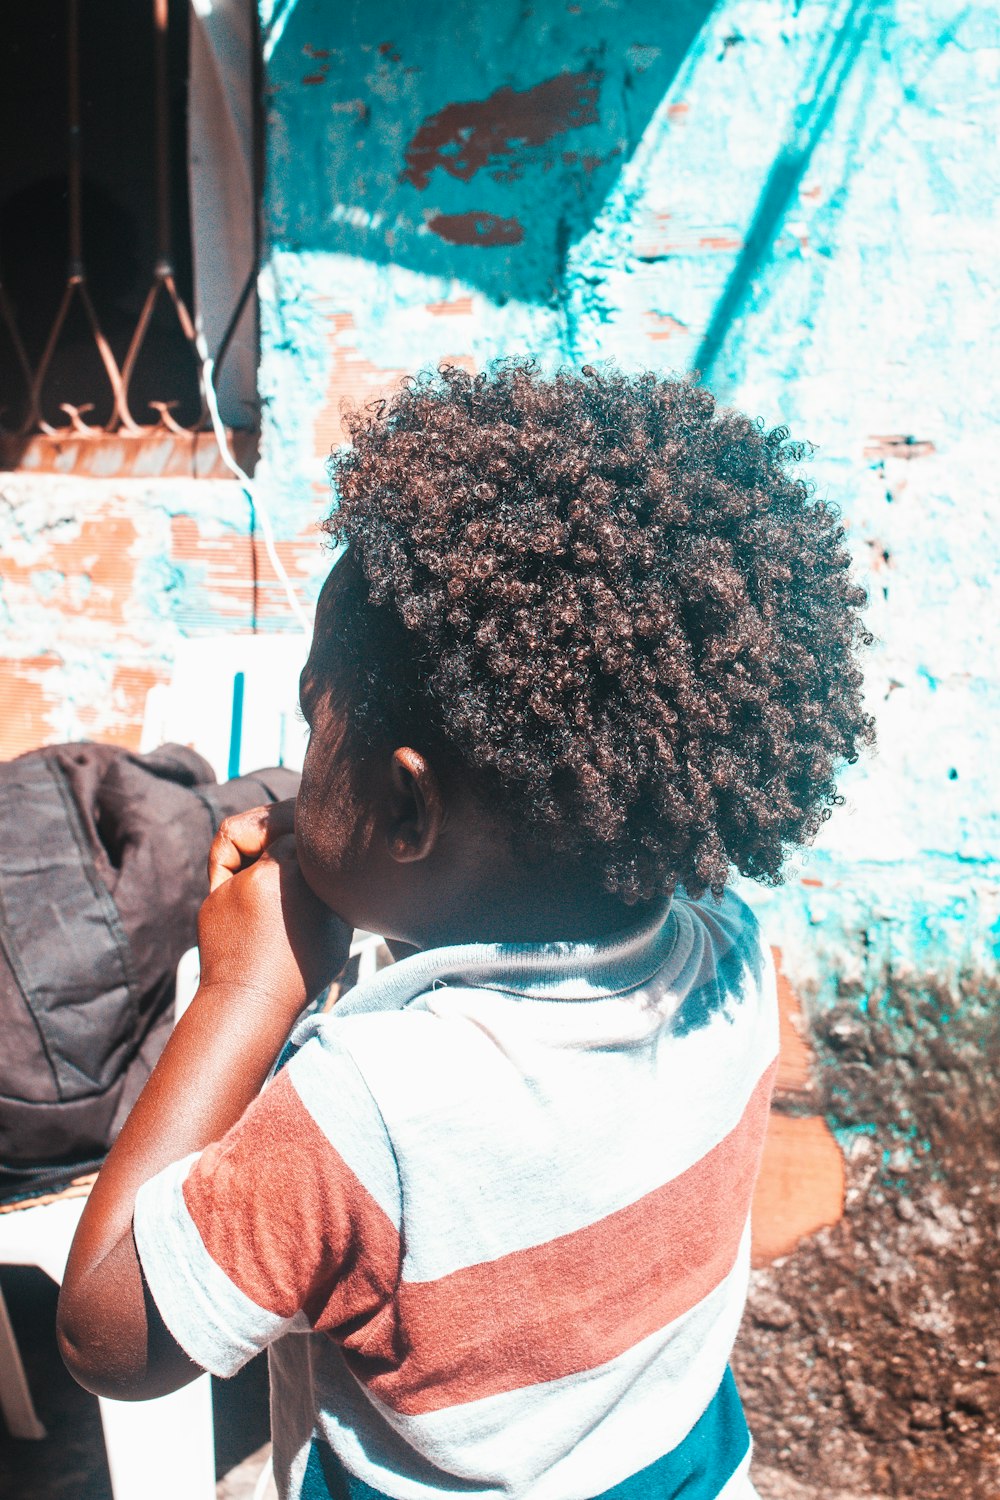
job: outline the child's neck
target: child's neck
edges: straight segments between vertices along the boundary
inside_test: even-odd
[[[465,881],[453,891],[453,899],[442,899],[431,908],[431,916],[415,925],[419,927],[413,939],[422,948],[472,942],[536,943],[550,941],[602,941],[642,923],[647,906],[630,906],[587,881],[576,879],[566,865],[522,868],[514,872],[499,858],[493,870],[480,870],[480,880]]]
[[[421,819],[430,824],[431,795],[400,802],[409,820],[394,812],[390,789],[370,799],[373,810],[367,839],[349,876],[316,892],[353,924],[383,933],[386,938],[424,949],[472,942],[535,943],[555,941],[599,942],[641,925],[649,914],[649,904],[630,906],[602,888],[599,859],[561,853],[546,846],[543,837],[512,826],[508,817],[458,781],[447,787],[443,814],[437,813],[432,837],[421,843],[412,836]],[[438,782],[424,778],[437,797]]]

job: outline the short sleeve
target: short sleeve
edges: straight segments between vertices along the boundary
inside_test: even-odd
[[[150,1292],[171,1334],[194,1361],[217,1376],[229,1376],[281,1335],[322,1330],[335,1336],[343,1324],[357,1330],[390,1301],[398,1281],[400,1257],[400,1189],[395,1160],[382,1117],[349,1052],[328,1031],[307,1041],[219,1143],[164,1170],[139,1190],[134,1211],[134,1239]]]

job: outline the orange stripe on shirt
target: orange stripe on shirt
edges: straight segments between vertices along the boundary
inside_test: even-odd
[[[312,1323],[328,1329],[366,1324],[391,1298],[398,1278],[400,1251],[398,1230],[312,1119],[286,1072],[281,1072],[254,1102],[233,1131],[203,1152],[182,1186],[185,1203],[208,1253],[235,1286],[258,1306],[288,1319],[302,1308]]]
[[[722,1282],[734,1265],[748,1216],[764,1140],[776,1063],[760,1079],[736,1128],[685,1172],[630,1205],[585,1228],[427,1282],[403,1282],[398,1289],[397,1317],[368,1330],[363,1356],[347,1351],[352,1369],[383,1402],[400,1413],[417,1415],[598,1368],[692,1309]],[[400,1363],[393,1353],[408,1350]]]

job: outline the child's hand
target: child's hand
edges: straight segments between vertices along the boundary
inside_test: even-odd
[[[232,816],[223,821],[212,843],[208,860],[209,891],[214,892],[219,885],[255,862],[274,841],[294,831],[295,797],[283,801],[257,807]]]
[[[210,857],[210,878],[214,867],[212,891],[200,910],[198,928],[201,969],[200,989],[239,988],[286,1012],[289,1026],[301,1009],[334,979],[347,961],[352,929],[318,900],[306,883],[298,866],[294,838],[289,832],[275,834],[287,803],[229,820],[225,842],[219,834]],[[270,819],[261,816],[270,811],[276,815]],[[232,868],[238,856],[243,865]]]

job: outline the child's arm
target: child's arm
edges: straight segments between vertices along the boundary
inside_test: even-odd
[[[213,848],[212,892],[199,917],[202,980],[109,1156],[87,1203],[71,1252],[59,1302],[58,1335],[64,1359],[78,1381],[96,1394],[138,1400],[175,1390],[200,1373],[167,1331],[145,1286],[132,1235],[132,1218],[137,1190],[164,1167],[220,1139],[256,1097],[304,1005],[334,977],[346,961],[351,931],[312,895],[300,874],[291,837],[270,842],[265,830],[256,862],[236,873]]]

